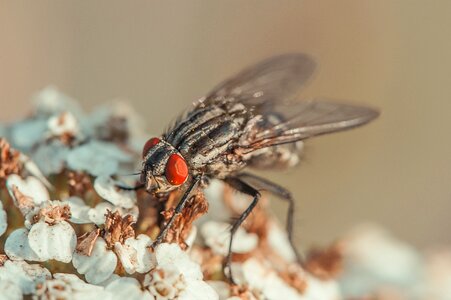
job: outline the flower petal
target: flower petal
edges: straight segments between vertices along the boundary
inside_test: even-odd
[[[189,300],[193,299],[200,300],[218,300],[219,296],[215,290],[211,286],[205,282],[200,280],[188,280],[186,283],[186,287],[180,294],[177,299],[180,300]],[[289,298],[284,298],[287,299]]]
[[[69,152],[67,160],[69,168],[74,170],[85,171],[95,176],[105,175],[107,176],[116,173],[119,163],[132,163],[132,157],[123,151],[114,144],[92,140],[92,141],[73,149]]]
[[[180,271],[187,279],[196,279],[201,280],[203,277],[200,266],[194,262],[190,260],[189,256],[180,248],[178,244],[172,244],[164,243],[159,245],[156,249],[155,253],[157,264],[158,266],[175,265]]]
[[[132,191],[122,190],[118,189],[117,185],[120,185],[120,182],[114,180],[108,176],[100,176],[96,178],[94,184],[94,188],[99,195],[106,200],[112,203],[113,205],[125,208],[131,208],[135,205],[136,201],[136,192]]]
[[[205,244],[211,248],[216,253],[224,256],[228,254],[228,250],[230,239],[230,224],[226,223],[211,221],[207,221],[209,222],[204,223],[201,229],[201,233],[205,241]],[[241,227],[235,232],[232,248],[233,253],[249,253],[257,247],[258,241],[258,236],[253,233],[248,233]]]
[[[43,137],[46,130],[47,125],[45,119],[29,119],[24,121],[16,123],[12,126],[10,134],[12,144],[16,147],[21,150],[29,150],[40,141]]]
[[[10,259],[15,260],[43,261],[31,248],[29,244],[28,237],[28,230],[24,228],[19,228],[12,232],[8,237],[5,243],[5,252]]]
[[[0,202],[0,236],[2,236],[5,232],[7,228],[7,216],[5,210],[3,209],[3,205],[1,201]]]
[[[79,129],[78,122],[74,115],[66,111],[59,114],[55,115],[48,119],[47,124],[49,130],[51,135],[56,136],[60,136],[65,134],[69,134],[73,136],[78,135]]]
[[[279,225],[273,221],[269,225],[268,234],[268,238],[267,236],[269,246],[278,254],[288,262],[296,262],[296,255],[291,245],[286,231],[281,229]]]
[[[36,177],[30,176],[25,179],[23,179],[19,176],[15,174],[11,174],[8,178],[6,183],[8,191],[11,196],[15,201],[17,207],[17,199],[16,199],[13,191],[13,187],[16,186],[20,192],[26,196],[30,197],[35,205],[38,205],[51,198],[46,188]]]
[[[117,258],[115,254],[110,250],[106,249],[106,243],[103,239],[99,237],[95,243],[92,251],[91,256],[82,255],[75,253],[72,260],[74,266],[80,274],[84,274],[87,282],[94,284],[98,284],[108,279],[113,273],[116,267],[117,263]]]
[[[53,275],[54,279],[46,281],[46,294],[50,294],[52,296],[56,299],[64,299],[68,298],[76,300],[101,299],[110,299],[110,292],[105,291],[103,287],[90,284],[86,283],[74,274],[57,273]],[[65,293],[60,293],[62,291]]]
[[[46,175],[55,174],[59,174],[64,169],[69,151],[69,149],[58,140],[54,140],[44,144],[38,146],[36,150],[32,154],[33,159],[39,166],[40,170]]]
[[[23,298],[22,292],[19,285],[17,285],[14,281],[6,280],[0,280],[0,300],[22,300]]]
[[[13,261],[7,260],[1,268],[0,266],[0,281],[11,281],[18,285],[22,291],[23,294],[32,294],[35,290],[36,283],[40,283],[51,277],[50,273],[47,269],[40,266],[36,264],[31,265],[23,261]]]
[[[112,296],[112,300],[120,300],[124,299],[131,300],[143,300],[148,299],[146,300],[154,299],[149,293],[148,291],[143,291],[139,283],[136,279],[124,277],[113,281],[106,286],[106,290],[110,292]]]
[[[111,203],[105,202],[101,202],[103,203],[100,203],[94,208],[89,209],[88,214],[88,216],[89,220],[95,224],[100,225],[105,223],[106,218],[106,214],[108,210],[112,211],[116,209],[115,208]]]
[[[91,222],[88,213],[91,208],[85,204],[85,203],[81,198],[74,196],[66,199],[62,202],[68,204],[70,208],[71,214],[70,222],[77,224],[86,224]]]
[[[48,117],[55,114],[60,113],[67,111],[71,112],[76,116],[82,115],[82,111],[78,103],[68,96],[59,91],[56,87],[52,86],[48,86],[41,90],[33,96],[33,102],[35,110],[35,114],[41,117]]]
[[[152,241],[147,235],[141,234],[136,238],[128,238],[123,245],[117,242],[116,241],[115,247],[115,251],[121,261],[122,265],[127,273],[132,274],[135,272],[142,273],[148,272],[155,264],[155,258],[153,254],[149,251],[149,247],[152,245]]]
[[[73,252],[74,252],[76,245],[76,238],[75,231],[69,223],[63,221],[51,226],[44,222],[39,222],[33,225],[29,233],[28,238],[31,249],[43,260],[53,259],[67,263],[71,261]]]

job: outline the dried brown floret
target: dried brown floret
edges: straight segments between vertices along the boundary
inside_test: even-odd
[[[307,283],[304,270],[299,266],[297,265],[291,265],[287,270],[283,272],[279,272],[279,276],[289,285],[294,288],[299,292],[302,294],[306,290],[308,283]]]
[[[191,231],[193,226],[193,222],[198,218],[203,215],[208,211],[208,203],[204,195],[201,191],[199,191],[188,200],[185,206],[182,211],[176,219],[167,234],[164,241],[170,243],[178,243],[182,249],[186,249],[188,245],[184,242],[188,237]],[[165,220],[169,220],[174,213],[174,209],[172,208],[162,213],[165,219]]]
[[[34,217],[35,221],[41,220],[43,219],[47,224],[52,225],[61,221],[65,221],[71,218],[71,213],[69,205],[63,204],[65,205],[51,205],[40,209],[38,214]]]
[[[23,215],[27,214],[30,211],[35,207],[35,204],[32,198],[22,193],[16,185],[13,185],[12,188],[15,204],[19,209]]]
[[[89,176],[89,175],[84,172],[77,172],[72,171],[68,172],[68,185],[69,195],[74,196],[84,196],[86,192],[92,190],[93,188],[91,180]]]
[[[8,259],[8,257],[6,255],[2,254],[0,254],[0,267],[4,265],[4,264]]]
[[[20,161],[20,152],[16,150],[11,148],[10,144],[4,138],[0,138],[0,186],[4,186],[7,177],[11,174],[19,174],[22,169],[23,165]]]
[[[108,247],[112,248],[116,242],[123,244],[125,241],[127,239],[135,236],[135,232],[132,226],[135,222],[134,217],[130,215],[127,215],[124,217],[121,216],[118,211],[112,212],[108,210],[106,214],[106,218],[104,232],[104,238],[108,246]]]
[[[336,243],[325,249],[313,249],[308,255],[305,265],[306,270],[314,275],[319,278],[325,280],[333,279],[340,273],[343,268],[343,260],[342,247],[337,243]]]
[[[56,135],[50,138],[56,138],[61,141],[61,143],[68,146],[72,145],[76,138],[77,126],[74,122],[76,122],[73,115],[68,112],[64,112],[55,118],[48,119],[52,125],[49,126],[53,127],[57,131]]]
[[[263,295],[260,295],[260,292],[256,291],[252,291],[248,286],[236,285],[231,285],[230,290],[231,296],[237,297],[242,300],[248,300],[261,299]]]
[[[213,252],[212,249],[205,247],[200,247],[195,245],[191,250],[191,254],[190,255],[193,260],[197,262],[200,266],[205,280],[218,280],[223,279],[223,267],[224,257]]]
[[[89,256],[91,255],[93,247],[100,233],[100,230],[101,229],[97,228],[92,231],[88,233],[88,232],[77,238],[77,243],[76,250],[79,254]]]
[[[163,217],[159,212],[164,211],[165,203],[160,201],[153,195],[144,190],[142,190],[137,192],[137,203],[139,211],[139,215],[135,230],[137,234],[143,233],[153,238],[157,237],[159,230],[159,223],[162,222]]]
[[[128,122],[126,118],[122,116],[116,116],[112,115],[108,120],[105,125],[101,126],[102,127],[97,128],[97,134],[100,139],[117,143],[125,143],[128,141],[129,137]]]

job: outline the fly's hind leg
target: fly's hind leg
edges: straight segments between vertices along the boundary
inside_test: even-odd
[[[241,180],[253,182],[259,187],[271,193],[288,202],[288,208],[286,220],[286,229],[290,243],[295,253],[298,263],[303,264],[302,257],[298,251],[296,246],[293,240],[293,232],[294,220],[295,202],[293,196],[292,198],[291,192],[275,183],[250,173],[242,173],[238,175]]]
[[[227,269],[227,276],[230,281],[234,283],[232,271],[231,267],[232,253],[232,246],[234,235],[239,227],[252,211],[257,204],[261,196],[258,190],[257,190],[240,179],[236,177],[231,177],[223,180],[230,185],[230,186],[238,191],[253,197],[253,199],[251,203],[248,207],[239,217],[232,225],[227,257],[226,256],[225,266]]]

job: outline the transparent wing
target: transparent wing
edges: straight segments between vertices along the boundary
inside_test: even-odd
[[[236,75],[218,85],[209,93],[198,101],[183,113],[173,122],[167,128],[164,135],[167,140],[169,133],[175,130],[180,123],[200,108],[213,105],[217,105],[226,110],[230,109],[234,105],[227,105],[238,103],[244,105],[250,115],[257,110],[261,110],[263,106],[276,102],[282,102],[292,99],[300,89],[312,75],[316,65],[313,59],[304,54],[285,54],[278,56],[272,57],[245,69]]]
[[[223,82],[217,86],[205,97],[200,102],[206,105],[216,104],[224,102],[239,102],[248,107],[254,107],[269,102],[278,102],[290,99],[294,97],[299,89],[303,86],[313,73],[316,65],[313,59],[304,54],[286,54],[270,58],[259,63],[244,70],[235,76]]]
[[[367,107],[335,102],[325,99],[316,99],[318,100],[305,101],[283,104],[272,103],[261,107],[258,112],[263,118],[254,126],[254,132],[248,135],[248,139],[243,142],[243,148],[247,148],[251,151],[271,146],[294,142],[316,136],[350,129],[367,123],[376,118],[380,114],[377,110]]]

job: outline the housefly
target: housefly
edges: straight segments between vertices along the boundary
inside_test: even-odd
[[[338,103],[324,99],[318,99],[307,101],[292,101],[298,91],[311,76],[315,68],[315,61],[305,54],[287,54],[268,59],[248,68],[220,84],[204,97],[194,103],[194,106],[176,120],[162,136],[149,139],[144,146],[141,176],[141,182],[148,192],[159,195],[168,193],[176,189],[183,189],[183,195],[175,208],[175,212],[163,227],[155,241],[154,246],[162,242],[168,230],[194,191],[207,185],[210,179],[220,179],[235,189],[252,197],[250,205],[232,225],[229,252],[225,262],[226,266],[230,266],[233,235],[259,201],[260,197],[259,189],[264,189],[288,201],[287,231],[291,242],[293,223],[294,200],[289,191],[276,184],[244,171],[248,168],[267,169],[291,167],[298,161],[302,141],[315,136],[346,130],[365,124],[377,117],[378,111],[367,107]],[[232,281],[230,267],[228,275]]]

